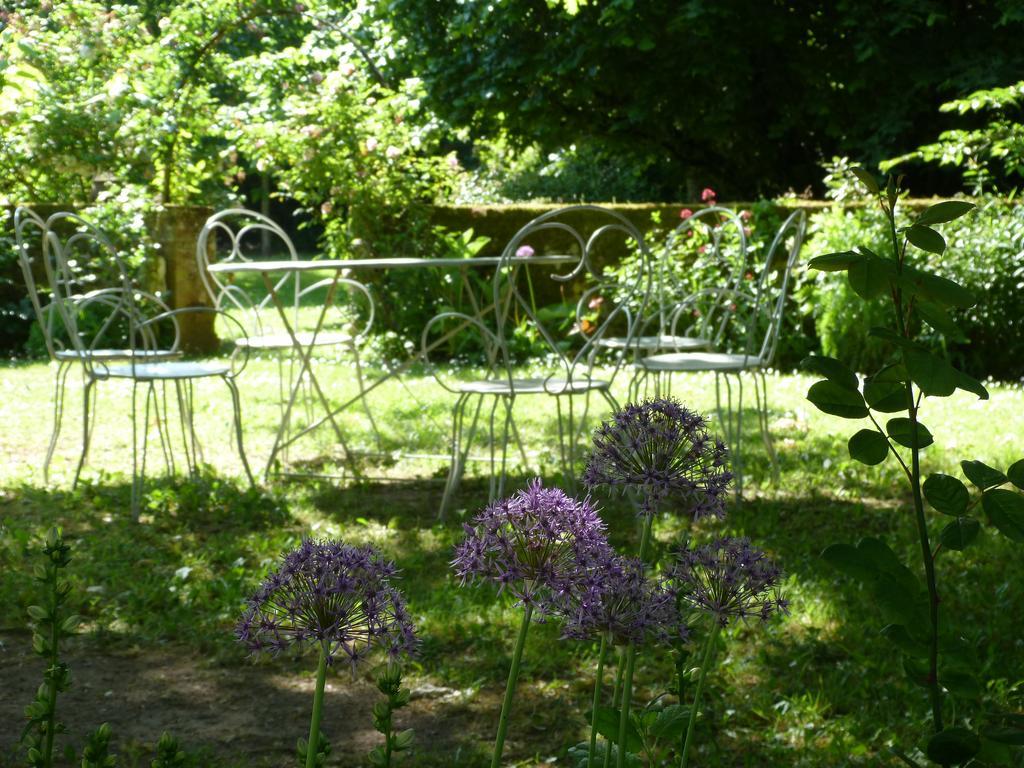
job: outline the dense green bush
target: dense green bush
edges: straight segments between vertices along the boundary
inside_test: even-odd
[[[955,363],[974,376],[1010,380],[1024,378],[1024,208],[1014,202],[993,198],[980,201],[977,211],[947,225],[945,234],[949,247],[942,257],[932,256],[927,267],[968,287],[980,299],[977,305],[956,318],[964,333],[964,340],[947,344],[946,350]],[[803,312],[812,317],[822,351],[861,371],[882,365],[883,347],[869,334],[871,327],[883,324],[885,310],[859,301],[846,281],[831,280],[811,272],[799,290]],[[862,242],[876,252],[884,251],[882,212],[873,207],[847,208],[838,205],[813,217],[806,251],[809,256],[845,250],[849,242]]]

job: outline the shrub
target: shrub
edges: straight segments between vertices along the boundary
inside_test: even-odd
[[[1006,380],[1024,377],[1024,241],[1024,208],[1014,202],[990,197],[979,202],[978,210],[946,226],[945,234],[950,247],[942,257],[930,255],[925,267],[960,283],[984,300],[971,309],[959,311],[955,319],[963,332],[963,339],[944,342],[953,362],[973,376]],[[882,324],[883,307],[861,302],[846,281],[829,280],[823,273],[809,273],[798,291],[804,313],[812,317],[823,354],[838,358],[857,371],[881,367],[886,346],[869,334],[871,328]],[[877,208],[847,208],[835,206],[812,218],[810,239],[805,247],[808,256],[842,250],[851,242],[862,243],[877,253],[886,249],[883,215]]]

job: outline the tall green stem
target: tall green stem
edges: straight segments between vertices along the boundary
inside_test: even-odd
[[[60,601],[58,589],[58,571],[55,565],[50,564],[49,569],[51,577],[52,597],[50,615],[50,630],[48,684],[48,705],[46,729],[43,751],[43,764],[46,768],[50,768],[53,764],[53,752],[56,723],[56,711],[58,680],[57,680],[59,657],[59,625],[58,608]]]
[[[621,648],[616,648],[618,659],[616,673],[613,690],[612,704],[614,708],[620,706],[621,689],[625,663],[625,655]],[[612,748],[610,740],[606,740],[606,749],[604,757],[603,768],[610,768]]]
[[[710,664],[710,660],[720,628],[717,619],[713,619],[712,629],[707,639],[702,658],[699,676],[688,724],[680,762],[680,768],[686,768],[697,714],[705,682]]]
[[[916,522],[919,537],[929,596],[930,631],[929,644],[929,672],[927,680],[933,720],[933,728],[936,733],[943,731],[942,696],[938,681],[939,611],[939,600],[935,570],[921,488],[920,453],[918,442],[918,409],[915,401],[912,381],[907,380],[906,385],[908,416],[911,423],[911,434],[914,445],[911,449],[911,467],[910,478]],[[902,293],[897,287],[893,299],[898,332],[909,340],[910,332],[904,314]],[[893,251],[899,274],[903,269],[903,262],[900,253],[894,211],[889,209],[888,214]]]
[[[626,651],[625,673],[622,690],[622,704],[620,718],[618,748],[616,764],[618,768],[624,768],[626,756],[626,737],[628,730],[632,692],[632,685],[636,656],[636,648],[634,643],[630,642]],[[645,562],[650,541],[653,520],[655,512],[654,510],[644,516],[640,547],[640,560]]]
[[[533,608],[531,604],[527,604],[525,608],[522,622],[514,650],[501,711],[491,764],[491,768],[499,768],[508,724],[508,720],[518,678],[522,655],[530,623]]]
[[[600,704],[600,696],[603,685],[604,662],[607,644],[607,634],[602,634],[600,643],[599,654],[595,679],[591,719],[591,730],[587,764],[589,768],[594,768],[594,757],[596,749],[597,735],[596,721],[597,719],[597,711]]]
[[[321,643],[316,686],[307,749],[305,768],[315,768],[318,751],[318,746],[323,699],[327,668],[327,651],[325,646]]]

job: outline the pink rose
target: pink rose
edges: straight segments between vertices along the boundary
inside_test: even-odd
[[[604,300],[603,297],[597,296],[590,300],[588,304],[588,308],[592,310],[598,310],[602,305]]]
[[[535,253],[534,249],[528,245],[521,245],[517,250],[515,254],[516,258],[528,258],[532,257]]]
[[[365,147],[367,152],[372,152],[379,146],[379,142],[376,138],[370,137],[365,142]]]
[[[329,216],[333,210],[333,204],[329,201],[323,203],[320,208],[321,215],[325,217]]]
[[[689,219],[693,215],[693,211],[688,208],[683,208],[680,212],[679,216],[683,220]]]
[[[391,145],[386,148],[385,154],[388,159],[394,159],[398,157],[401,153],[400,149],[392,145]]]
[[[744,209],[740,213],[740,218],[745,222],[751,221],[752,215],[752,211]]]
[[[705,188],[701,194],[701,198],[702,202],[712,204],[716,202],[717,197],[717,193],[713,189],[709,188]]]

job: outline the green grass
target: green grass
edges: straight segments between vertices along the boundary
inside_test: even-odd
[[[443,741],[424,740],[408,765],[484,765],[519,613],[487,587],[459,588],[447,566],[463,520],[487,501],[486,465],[472,464],[448,523],[435,520],[446,463],[397,453],[444,454],[449,433],[451,397],[420,371],[376,389],[371,402],[387,458],[361,458],[361,479],[274,480],[256,490],[246,489],[230,434],[228,393],[214,381],[200,384],[196,419],[209,469],[198,484],[163,476],[158,445],[152,452],[144,513],[139,525],[129,519],[129,390],[115,383],[100,383],[98,421],[84,483],[70,491],[80,422],[77,383],[70,388],[65,430],[47,488],[40,469],[49,430],[52,371],[41,363],[8,364],[0,375],[0,440],[6,460],[0,467],[0,604],[4,631],[25,626],[24,608],[37,598],[30,573],[34,543],[51,524],[62,524],[75,549],[71,575],[77,608],[86,618],[86,647],[96,655],[160,649],[217,669],[254,671],[230,633],[246,596],[281,553],[309,534],[375,544],[396,560],[423,640],[422,654],[410,671],[412,684],[432,683],[465,692],[465,703],[436,706],[430,716],[461,725]],[[785,375],[768,382],[782,481],[773,487],[752,409],[745,416],[747,501],[733,508],[725,524],[703,523],[695,531],[701,538],[721,531],[749,536],[784,566],[793,613],[782,621],[733,629],[706,695],[711,717],[700,725],[695,766],[817,766],[894,764],[885,748],[892,743],[912,752],[925,732],[926,696],[904,677],[893,649],[877,632],[882,622],[867,592],[829,568],[818,556],[825,544],[879,534],[916,569],[916,537],[902,482],[894,466],[866,468],[849,460],[845,445],[853,424],[818,412],[802,398],[811,379]],[[1024,699],[1024,651],[1020,622],[1024,566],[1019,547],[987,529],[978,547],[938,559],[944,612],[956,617],[990,684],[984,703],[1020,712]],[[568,747],[583,739],[596,647],[561,640],[556,625],[533,628],[525,657],[523,698],[513,717],[510,755],[526,765],[564,756]],[[925,451],[925,470],[958,473],[957,459],[974,457],[1003,468],[1024,454],[1024,390],[992,385],[992,400],[982,403],[967,395],[924,403],[923,418],[938,443]],[[262,470],[279,416],[276,360],[254,359],[240,381],[249,460]],[[536,466],[516,469],[519,479],[535,471],[556,480],[557,437],[550,400],[537,396],[516,402],[517,422]],[[324,428],[293,448],[290,460],[326,475],[346,469],[331,433]],[[671,660],[661,651],[643,657],[638,672],[639,699],[656,697],[671,680]],[[353,370],[346,362],[325,358],[317,364],[324,387],[336,403],[356,391]],[[696,376],[677,380],[675,392],[690,408],[713,412],[714,379]],[[609,500],[604,509],[614,543],[627,551],[637,545],[632,511]],[[366,414],[354,408],[340,420],[352,446],[378,451]],[[178,733],[189,750],[207,752],[201,763],[224,767],[262,764],[254,756],[232,756]],[[286,659],[260,664],[255,672],[302,681],[308,665]],[[664,554],[682,531],[681,521],[668,516],[656,523],[656,547]],[[0,727],[0,766],[21,724]],[[287,764],[289,748],[299,733],[281,734],[281,749],[267,764]],[[341,739],[349,723],[326,721],[324,731]],[[361,756],[335,753],[335,765],[356,765]]]

